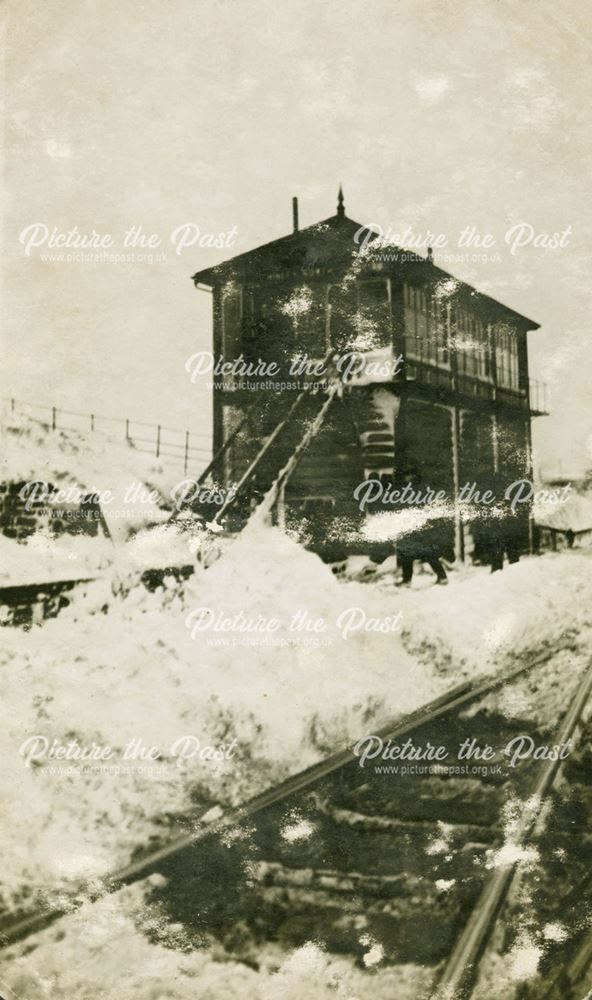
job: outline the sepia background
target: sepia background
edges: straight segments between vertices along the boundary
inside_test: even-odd
[[[190,354],[211,348],[211,298],[191,283],[191,274],[291,231],[293,196],[298,196],[302,227],[334,215],[341,183],[348,217],[387,230],[445,234],[450,254],[466,226],[495,239],[484,260],[437,264],[542,325],[530,338],[529,375],[549,383],[549,415],[534,420],[536,471],[569,478],[592,466],[589,313],[589,74],[591,18],[575,3],[442,0],[283,0],[279,4],[196,0],[4,0],[5,101],[0,516],[0,693],[5,709],[0,741],[4,868],[0,889],[0,994],[8,1000],[129,1000],[207,997],[417,1000],[442,981],[443,966],[479,980],[474,1000],[565,997],[565,984],[592,987],[590,797],[592,597],[590,476],[578,484],[572,503],[536,520],[539,554],[521,557],[507,508],[471,517],[464,560],[447,558],[441,538],[421,539],[421,513],[356,517],[357,537],[339,517],[323,518],[325,500],[349,501],[359,459],[346,452],[347,491],[325,457],[342,461],[327,418],[328,446],[316,456],[330,487],[293,527],[283,487],[339,386],[308,394],[301,412],[267,409],[233,441],[238,462],[253,466],[228,520],[215,509],[234,470],[228,457],[204,479],[206,497],[177,503],[171,484],[205,466],[212,418],[207,379],[192,385],[184,366]],[[545,756],[490,772],[476,754],[476,772],[360,769],[356,747],[379,732],[449,747],[454,769],[466,740],[496,751],[495,769],[515,738],[555,748],[576,736],[557,789]],[[25,253],[23,232],[36,225],[113,237],[108,253],[136,258],[92,263],[44,245]],[[128,419],[193,429],[196,448],[166,455],[160,434],[129,433]],[[539,235],[569,232],[561,249],[528,246],[512,255],[503,234],[522,222]],[[235,232],[229,248],[193,247],[177,254],[169,236],[183,224],[197,225],[208,240]],[[10,400],[91,415],[77,430],[11,407]],[[441,473],[441,437],[408,420],[428,472]],[[67,746],[108,748],[114,765],[86,771],[86,756],[63,756]],[[357,439],[393,444],[369,405]],[[159,247],[125,249],[122,236],[133,225]],[[110,435],[94,425],[95,414],[120,418]],[[208,753],[179,759],[187,740]],[[46,495],[29,509],[24,499],[30,486]],[[326,537],[344,549],[318,557]]]
[[[536,465],[578,467],[590,463],[589,317],[590,209],[585,191],[590,165],[590,119],[586,72],[591,52],[589,15],[578,3],[454,2],[372,0],[368,3],[283,0],[282,4],[148,0],[142,3],[9,0],[3,5],[7,40],[6,212],[5,217],[6,376],[22,399],[85,409],[208,429],[211,411],[206,388],[190,386],[182,364],[195,349],[209,347],[209,301],[191,287],[190,274],[231,253],[197,246],[176,254],[168,239],[175,226],[192,221],[205,233],[238,229],[232,255],[290,231],[290,196],[299,195],[302,226],[334,214],[338,183],[343,181],[348,215],[356,220],[448,234],[452,250],[456,236],[467,224],[494,235],[501,261],[450,266],[451,271],[541,323],[542,331],[531,335],[531,375],[550,382],[552,417],[535,423]],[[160,235],[167,260],[159,263],[70,263],[41,261],[42,248],[25,257],[18,233],[32,223],[121,235],[133,224]],[[556,251],[527,246],[512,257],[503,237],[509,226],[526,221],[538,232],[572,231],[567,248]]]

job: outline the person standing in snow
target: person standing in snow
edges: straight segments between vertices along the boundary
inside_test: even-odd
[[[505,553],[510,564],[518,562],[520,557],[520,531],[521,527],[517,516],[511,509],[506,495],[507,485],[503,476],[498,472],[494,472],[483,481],[483,490],[489,490],[494,497],[492,509],[486,512],[483,533],[490,560],[492,573],[503,569]]]
[[[436,584],[445,585],[449,582],[441,561],[444,545],[444,528],[439,518],[426,521],[415,530],[399,538],[396,544],[397,560],[402,570],[402,578],[398,585],[410,586],[413,574],[413,564],[415,560],[427,562],[436,575]],[[427,486],[421,482],[418,470],[412,469],[406,481],[418,500],[408,509],[415,510],[420,517],[428,506],[426,499]]]

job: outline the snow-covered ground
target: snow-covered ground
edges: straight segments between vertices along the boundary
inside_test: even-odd
[[[122,599],[96,585],[58,617],[24,635],[9,630],[3,655],[2,692],[6,711],[3,744],[5,903],[14,905],[26,883],[44,889],[50,901],[71,885],[89,882],[128,860],[132,848],[160,830],[159,816],[189,808],[191,790],[197,787],[204,802],[237,802],[430,698],[467,674],[498,669],[517,658],[551,648],[578,630],[582,644],[589,640],[592,620],[592,564],[588,555],[574,552],[523,561],[495,575],[476,569],[452,575],[449,588],[431,587],[428,576],[418,578],[412,591],[393,589],[386,573],[381,584],[342,583],[315,557],[277,531],[262,529],[238,540],[218,563],[179,587],[153,594],[135,587]],[[142,930],[159,922],[142,904],[143,888],[138,886],[71,915],[36,937],[36,949],[6,963],[2,978],[11,992],[29,1000],[147,997],[156,1000],[218,1000],[230,991],[254,1000],[368,996],[364,974],[348,960],[327,956],[314,943],[289,956],[264,951],[258,973],[228,960],[216,948],[189,954],[167,948],[179,930],[161,925],[159,943],[149,942]],[[156,775],[148,777],[138,770],[117,774],[52,774],[49,760],[28,769],[18,751],[24,739],[34,734],[120,748],[133,737],[165,750]],[[191,634],[186,615],[200,607],[280,620],[273,646],[242,645],[245,636],[228,633],[217,636],[239,645],[209,645],[211,630]],[[179,736],[192,734],[209,745],[237,739],[236,757],[220,762],[190,760],[179,769],[166,751]],[[399,967],[373,970],[372,996],[416,997],[426,970]],[[344,639],[340,617],[351,608],[363,609],[367,622],[393,621],[399,613],[399,632],[359,631]],[[287,625],[297,611],[326,620],[325,645],[309,645]],[[109,951],[108,971],[102,958]]]
[[[449,588],[431,586],[428,576],[418,578],[409,592],[393,588],[387,572],[380,583],[340,582],[320,560],[274,529],[260,529],[239,538],[219,562],[179,586],[152,594],[136,586],[123,598],[97,582],[58,617],[27,633],[6,630],[1,687],[5,709],[2,834],[5,905],[15,906],[29,885],[37,887],[52,901],[68,888],[86,884],[127,862],[134,847],[163,831],[162,816],[189,810],[194,789],[203,802],[237,803],[434,696],[466,675],[499,669],[517,658],[551,648],[579,630],[581,643],[589,639],[592,620],[592,560],[576,552],[525,560],[494,575],[478,569],[452,574]],[[99,996],[171,998],[220,998],[239,984],[240,996],[265,998],[351,996],[364,996],[357,971],[349,961],[327,957],[314,946],[303,955],[280,959],[272,953],[258,974],[217,958],[216,952],[185,955],[148,942],[128,912],[130,903],[120,894],[59,922],[66,939],[55,942],[55,929],[44,932],[32,954],[7,964],[3,977],[17,996],[79,1000]],[[70,740],[114,748],[119,766],[124,745],[134,738],[163,752],[151,776],[141,764],[86,775],[74,761],[61,773],[51,773],[62,762],[43,758],[28,769],[19,748],[34,734],[64,743]],[[254,646],[262,635],[194,629],[200,607],[240,621],[275,618],[281,626]],[[170,750],[179,737],[192,735],[209,747],[236,741],[233,759],[218,761],[191,759],[179,768]],[[400,970],[383,970],[373,981],[373,996],[406,995]],[[289,629],[295,613],[326,622],[326,630],[306,635]],[[350,627],[363,619],[363,627],[344,638],[344,620]],[[108,947],[111,958],[107,982],[101,956]],[[384,621],[397,631],[374,631]]]
[[[11,413],[5,405],[0,413],[0,431],[2,446],[2,456],[0,462],[0,481],[47,481],[59,487],[80,485],[89,491],[114,490],[117,497],[118,485],[127,490],[130,482],[140,481],[149,483],[164,494],[182,477],[176,466],[170,467],[147,452],[139,451],[121,435],[97,433],[90,436],[80,430],[59,428],[53,431],[45,424],[24,412]],[[193,475],[201,473],[201,469],[192,470]]]
[[[109,501],[103,505],[103,512],[110,528],[119,538],[126,532],[166,521],[169,515],[161,509],[161,499],[170,502],[170,494],[177,483],[185,478],[179,463],[167,464],[167,459],[156,459],[154,455],[139,450],[122,436],[99,433],[90,436],[74,429],[53,429],[24,413],[11,413],[5,406],[0,413],[0,437],[2,452],[0,460],[0,482],[45,482],[59,490],[84,493],[98,493],[102,498],[109,492]],[[202,471],[202,467],[188,471],[188,476],[196,476]]]
[[[163,524],[159,506],[152,517],[138,516],[133,538],[103,539],[34,537],[24,546],[0,538],[7,580],[26,570],[97,576],[97,580],[73,591],[73,602],[57,617],[27,631],[4,629],[0,679],[4,716],[0,745],[5,764],[0,781],[4,908],[17,908],[37,890],[51,903],[128,863],[134,848],[170,835],[176,818],[220,804],[236,804],[420,705],[466,677],[496,671],[576,637],[583,646],[590,641],[592,621],[592,554],[579,550],[526,559],[493,575],[483,568],[455,569],[448,587],[434,587],[432,574],[417,574],[410,590],[397,589],[391,561],[362,583],[361,561],[349,563],[345,580],[277,529],[257,528],[244,532],[207,571],[199,565],[194,576],[151,593],[138,583],[142,569],[194,561],[201,536]],[[368,989],[349,960],[325,956],[314,944],[289,957],[265,952],[260,973],[221,959],[215,951],[187,954],[163,946],[174,930],[161,928],[162,944],[151,943],[141,930],[148,920],[140,886],[80,910],[38,936],[35,951],[5,965],[0,993],[35,1000],[128,1000],[140,996],[149,1000],[219,1000],[230,991],[249,1000],[322,1000],[331,996],[365,999]],[[64,459],[63,479],[55,457],[68,445],[59,440],[49,463],[41,466],[44,444],[31,430],[27,460],[8,457],[12,478],[45,478],[59,485],[71,481],[75,451]],[[423,973],[399,968],[373,972],[372,996],[412,998]],[[109,749],[109,759],[91,765],[50,755],[49,749],[67,746]],[[107,458],[77,455],[86,466],[80,485],[99,488],[112,484],[120,459],[107,481],[94,478]],[[137,469],[138,480],[154,485],[157,470]],[[138,742],[159,752],[156,761],[139,755]],[[180,762],[178,754],[196,750],[206,753]],[[536,715],[536,705],[521,703],[519,710]],[[120,471],[129,479],[129,467],[122,458]]]
[[[87,586],[60,616],[26,633],[5,629],[0,683],[5,711],[2,790],[7,902],[14,901],[26,883],[49,891],[104,874],[127,861],[133,848],[161,829],[161,815],[187,810],[196,787],[204,800],[237,803],[432,698],[467,675],[501,669],[505,664],[552,647],[578,631],[584,642],[592,619],[592,563],[587,555],[576,552],[525,560],[494,575],[477,569],[454,575],[448,588],[428,586],[426,576],[409,592],[383,584],[340,583],[326,565],[275,529],[259,529],[240,537],[220,560],[182,584],[149,594],[141,585],[115,597],[106,579]],[[81,773],[78,763],[40,756],[27,768],[21,748],[34,735],[63,744],[109,746],[113,753],[102,773]],[[231,758],[220,761],[189,759],[180,763],[173,744],[185,736],[196,737],[204,747],[236,742]],[[279,626],[270,633],[198,630],[196,622],[220,621],[221,617],[245,624],[275,619]],[[123,760],[124,747],[135,739],[161,752],[158,761]],[[324,623],[323,631],[307,632],[290,628],[296,615]],[[154,774],[143,774],[143,765],[155,763]]]
[[[72,497],[94,492],[107,499],[100,506],[111,538],[100,532],[97,537],[68,534],[56,537],[48,531],[39,531],[21,543],[0,534],[0,585],[44,584],[51,581],[111,575],[192,562],[195,549],[190,550],[187,532],[168,523],[175,485],[186,478],[178,466],[167,466],[124,440],[98,433],[90,439],[76,430],[52,430],[27,415],[10,413],[5,407],[0,423],[2,450],[0,482],[43,482]]]
[[[1,980],[10,997],[26,1000],[218,1000],[233,996],[240,1000],[365,1000],[369,995],[369,974],[356,967],[351,959],[328,955],[318,944],[311,942],[287,955],[271,947],[258,952],[258,971],[230,960],[219,947],[183,953],[178,927],[160,927],[159,918],[147,910],[144,901],[145,886],[134,886],[63,919],[59,926],[37,935],[35,951],[25,957],[16,959],[6,966]],[[430,972],[412,965],[386,969],[373,969],[370,981],[371,995],[378,1000],[416,1000],[430,980]],[[144,930],[159,938],[158,943],[150,943]],[[370,966],[373,958],[370,946],[368,953]]]

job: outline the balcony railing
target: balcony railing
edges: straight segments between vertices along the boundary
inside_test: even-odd
[[[408,358],[406,365],[406,381],[417,381],[418,385],[444,390],[478,401],[495,403],[529,410],[532,414],[547,415],[547,387],[545,383],[529,378],[528,390],[508,387],[494,383],[492,379],[483,378],[464,372],[452,372],[450,368]]]
[[[531,413],[544,415],[548,414],[547,391],[547,384],[537,380],[529,379],[529,401]]]

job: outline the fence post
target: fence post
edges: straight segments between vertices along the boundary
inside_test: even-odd
[[[160,425],[157,425],[157,430],[156,451],[156,456],[158,459],[160,452],[160,437],[161,429]]]
[[[126,418],[126,430],[125,432],[126,440],[129,440],[129,419]]]
[[[91,432],[94,432],[94,414],[91,414],[90,417],[90,426]]]
[[[184,474],[187,475],[188,461],[189,439],[189,431],[185,431],[185,442],[184,465]]]
[[[15,399],[13,398],[11,398],[11,413],[14,414],[15,408]]]
[[[56,408],[54,405],[52,408],[52,430],[55,431],[56,427]]]

